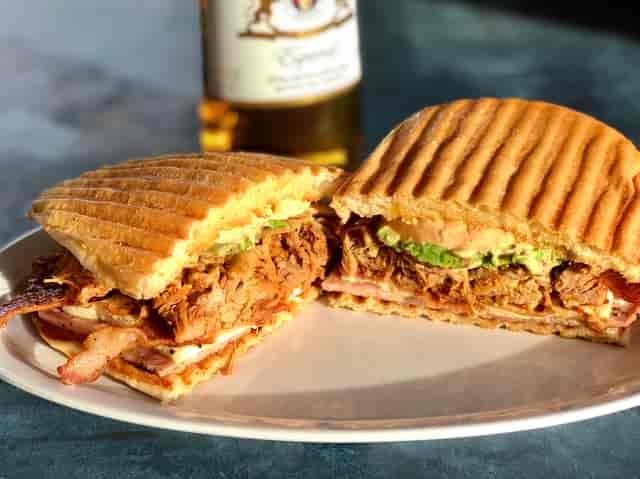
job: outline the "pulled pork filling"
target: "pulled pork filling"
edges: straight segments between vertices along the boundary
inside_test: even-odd
[[[256,244],[242,252],[227,256],[216,256],[210,252],[201,255],[197,263],[185,269],[182,275],[153,300],[139,301],[99,285],[91,273],[84,269],[71,254],[65,253],[38,260],[34,266],[34,272],[24,292],[0,307],[0,326],[12,316],[21,313],[38,312],[40,325],[47,336],[84,342],[84,350],[58,369],[64,383],[79,383],[96,379],[112,358],[119,357],[161,376],[178,373],[188,366],[219,350],[243,336],[257,330],[271,321],[276,313],[288,310],[293,302],[316,281],[323,278],[329,255],[324,228],[309,215],[279,222],[276,227],[265,227]]]
[[[625,328],[634,321],[640,308],[640,295],[636,298],[630,295],[636,285],[628,285],[617,273],[596,271],[586,264],[564,261],[535,274],[524,264],[510,264],[497,267],[483,266],[439,267],[421,261],[413,255],[386,245],[380,241],[380,219],[360,219],[349,223],[342,231],[342,262],[323,283],[323,289],[330,292],[342,292],[364,297],[373,297],[388,301],[463,314],[470,314],[516,321],[531,320],[546,323],[561,321],[568,326],[582,325],[598,332],[611,328]]]

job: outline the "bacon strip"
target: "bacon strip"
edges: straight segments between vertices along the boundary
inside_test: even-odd
[[[109,361],[117,357],[125,351],[133,348],[137,345],[145,342],[146,337],[139,328],[132,328],[106,327],[98,330],[87,337],[83,344],[85,349],[71,358],[63,365],[57,368],[61,381],[65,384],[77,384],[95,381],[103,372]]]
[[[613,292],[616,297],[620,297],[629,302],[634,303],[640,303],[640,283],[629,283],[618,273],[614,271],[607,271],[600,276],[603,283]]]
[[[19,314],[23,314],[46,310],[63,306],[68,303],[67,287],[58,284],[48,283],[44,283],[37,281],[33,281],[25,291],[17,295],[8,302],[0,305],[0,328],[4,327],[12,317]]]

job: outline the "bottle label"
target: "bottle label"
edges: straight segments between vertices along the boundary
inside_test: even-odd
[[[356,0],[210,0],[204,3],[204,49],[207,84],[207,93],[211,96],[235,103],[258,106],[311,103],[353,87],[361,78]]]

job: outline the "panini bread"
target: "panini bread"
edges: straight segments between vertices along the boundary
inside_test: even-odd
[[[316,283],[323,278],[330,252],[319,201],[334,192],[342,170],[290,159],[247,153],[197,155],[179,155],[129,161],[90,172],[52,187],[34,201],[29,213],[65,251],[37,260],[25,290],[0,307],[0,326],[17,313],[37,312],[36,324],[44,340],[71,357],[59,370],[62,381],[70,385],[94,380],[104,372],[160,400],[174,400],[219,370],[227,369],[233,356],[248,349],[292,316],[292,312],[317,295]]]
[[[461,100],[426,108],[399,124],[381,143],[362,166],[336,191],[331,204],[343,222],[341,263],[323,283],[324,289],[332,293],[331,304],[340,307],[409,316],[424,316],[437,320],[581,338],[625,345],[629,328],[640,308],[640,203],[640,152],[623,134],[587,115],[549,103],[516,99],[483,98],[475,100]]]

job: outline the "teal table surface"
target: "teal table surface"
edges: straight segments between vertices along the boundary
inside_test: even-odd
[[[2,244],[34,226],[23,216],[32,198],[47,185],[93,167],[137,156],[196,150],[198,125],[195,113],[201,90],[197,2],[174,0],[36,1],[4,3],[0,10],[0,237]],[[0,382],[0,478],[60,478],[217,477],[221,478],[446,477],[490,478],[497,477],[640,477],[640,417],[637,409],[574,424],[499,436],[425,442],[345,445],[305,444],[244,440],[171,432],[123,423],[67,409]],[[578,27],[467,3],[418,0],[360,0],[364,67],[363,118],[368,150],[377,143],[390,127],[422,106],[461,97],[510,96],[543,99],[564,104],[596,116],[618,128],[638,144],[640,137],[640,48],[637,37]]]

